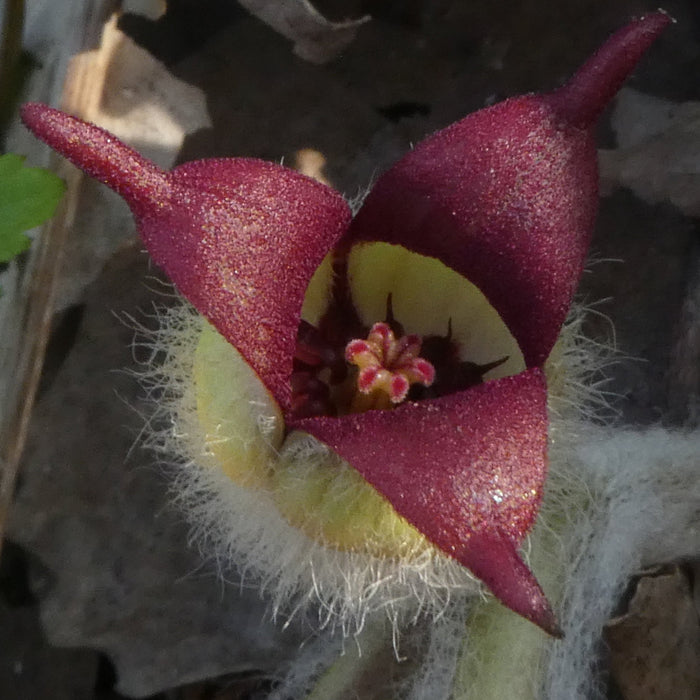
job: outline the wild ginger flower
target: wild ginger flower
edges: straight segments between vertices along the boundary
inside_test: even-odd
[[[349,552],[370,569],[379,561],[431,559],[436,548],[471,571],[507,606],[556,636],[560,631],[544,593],[517,551],[536,519],[547,471],[547,389],[544,368],[565,319],[584,264],[597,209],[597,169],[593,125],[603,109],[669,19],[661,12],[636,21],[614,34],[565,86],[551,93],[514,98],[480,111],[431,136],[379,178],[354,219],[346,202],[332,189],[278,165],[250,159],[216,159],[187,163],[166,173],[99,128],[40,104],[24,105],[24,124],[56,150],[122,195],[131,208],[150,254],[209,325],[199,323],[189,365],[200,442],[191,457],[242,492],[239,519],[277,520],[325,552]],[[429,305],[434,289],[414,285],[404,298],[382,282],[387,258],[405,258],[407,250],[430,260],[410,265],[444,265],[438,286],[460,277],[454,288],[483,307],[484,297],[495,311],[486,322],[476,313],[478,328],[460,328],[446,317],[442,331],[421,332],[411,310]],[[275,577],[275,568],[312,566],[313,587],[322,589],[313,560],[268,557],[262,577]],[[251,529],[254,545],[279,553],[272,533],[267,539]],[[299,437],[299,431],[312,436],[331,451]]]

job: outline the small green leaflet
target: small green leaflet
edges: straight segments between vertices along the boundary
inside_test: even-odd
[[[54,174],[44,169],[32,167],[24,167],[24,157],[13,154],[0,155],[0,263],[7,262],[31,246],[31,239],[26,236],[24,232],[46,221],[53,215],[65,189],[65,183]]]

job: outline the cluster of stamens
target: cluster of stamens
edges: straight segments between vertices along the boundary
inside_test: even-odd
[[[421,337],[416,335],[397,336],[387,322],[378,322],[373,325],[366,340],[358,339],[349,342],[345,350],[345,358],[347,362],[358,367],[357,386],[360,393],[373,398],[372,405],[376,408],[399,404],[406,399],[411,386],[417,383],[429,388],[435,378],[435,369],[431,363],[419,356],[422,343]]]

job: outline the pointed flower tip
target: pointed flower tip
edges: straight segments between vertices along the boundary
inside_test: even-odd
[[[564,86],[546,97],[554,108],[564,119],[577,126],[591,127],[638,63],[646,51],[668,25],[674,21],[666,12],[659,11],[634,20],[616,32],[593,54]]]
[[[539,606],[533,613],[524,616],[530,621],[551,637],[559,640],[563,639],[565,635],[556,618],[547,600],[543,597],[544,606]]]
[[[530,621],[541,629],[547,634],[556,639],[563,639],[565,635],[557,620],[557,619],[544,593],[540,589],[538,598],[534,602],[533,608],[529,615],[525,615]]]
[[[26,103],[21,108],[20,115],[25,126],[43,141],[89,175],[99,180],[120,194],[134,210],[144,210],[164,199],[168,189],[167,174],[107,131],[95,125],[40,103]]]
[[[475,533],[459,552],[459,559],[488,586],[492,593],[509,609],[532,622],[552,637],[560,639],[564,636],[553,611],[542,589],[532,572],[522,559],[514,542],[509,538],[494,532],[489,533]]]
[[[20,116],[22,121],[33,133],[37,134],[43,117],[50,108],[40,103],[24,103],[20,109]]]
[[[555,639],[563,639],[565,635],[558,622],[552,609],[543,593],[539,590],[539,596],[532,601],[532,607],[528,610],[523,610],[513,609],[513,611],[522,616],[534,624],[547,634]]]

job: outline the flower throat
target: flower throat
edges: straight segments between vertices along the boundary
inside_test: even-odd
[[[387,295],[385,317],[369,327],[361,319],[351,296],[348,269],[348,248],[334,250],[332,261],[332,281],[330,301],[316,326],[302,319],[299,326],[291,380],[292,390],[292,411],[297,419],[319,415],[334,416],[376,409],[390,409],[406,400],[434,398],[480,384],[485,374],[506,362],[507,356],[485,364],[461,360],[459,343],[453,338],[451,319],[444,335],[426,335],[406,334],[403,324],[394,317],[391,292]]]

